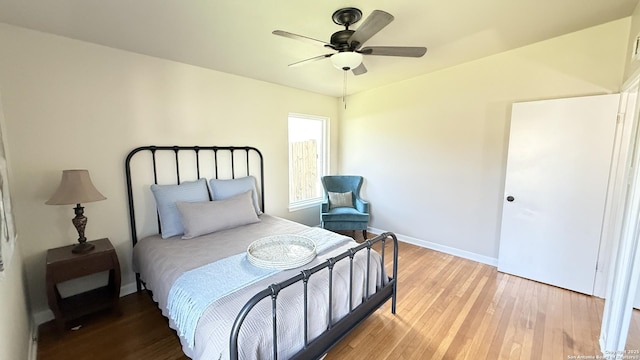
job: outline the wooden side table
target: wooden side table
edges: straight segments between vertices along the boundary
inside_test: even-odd
[[[50,307],[54,314],[58,328],[63,330],[69,321],[101,310],[111,308],[117,311],[121,281],[120,267],[116,252],[108,238],[90,241],[95,247],[92,251],[82,254],[72,254],[72,248],[76,245],[71,245],[48,250],[46,261],[46,282],[48,301]],[[58,283],[88,275],[104,271],[109,271],[108,285],[66,298],[61,297],[57,287]]]

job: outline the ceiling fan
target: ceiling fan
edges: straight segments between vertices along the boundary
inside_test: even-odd
[[[389,24],[395,18],[390,14],[380,10],[374,10],[355,31],[349,28],[362,19],[362,13],[358,8],[349,7],[336,10],[332,16],[333,22],[346,28],[333,33],[328,43],[317,39],[280,30],[275,30],[272,34],[324,46],[337,51],[289,64],[289,66],[296,66],[323,59],[330,58],[336,68],[346,71],[351,70],[356,76],[368,72],[362,61],[364,55],[396,56],[403,57],[422,57],[427,51],[426,47],[373,46],[361,47],[364,43]]]

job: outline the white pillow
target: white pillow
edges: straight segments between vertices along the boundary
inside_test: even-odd
[[[262,214],[258,200],[258,193],[256,187],[256,179],[252,176],[243,177],[232,179],[211,179],[209,182],[211,193],[211,197],[214,201],[219,200],[223,200],[243,193],[249,190],[253,191],[253,203],[257,216]]]
[[[341,207],[347,207],[354,208],[353,203],[352,192],[336,193],[338,192],[328,192],[329,202],[329,209]]]
[[[184,234],[181,239],[188,239],[222,230],[233,228],[243,225],[255,223],[260,221],[255,211],[250,190],[244,193],[224,200],[200,202],[177,202],[176,205],[181,217],[184,230]]]

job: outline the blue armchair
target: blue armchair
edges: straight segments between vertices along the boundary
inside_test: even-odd
[[[321,178],[325,193],[321,209],[321,219],[322,227],[329,230],[361,230],[365,240],[367,238],[366,233],[370,217],[369,212],[369,203],[361,199],[359,194],[363,181],[362,176],[325,176]]]

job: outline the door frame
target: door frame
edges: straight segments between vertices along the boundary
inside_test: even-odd
[[[594,283],[594,297],[606,298],[608,289],[607,285],[611,283],[610,271],[614,260],[613,254],[617,246],[622,226],[628,189],[628,179],[631,174],[630,163],[633,149],[636,118],[635,111],[639,101],[637,90],[640,83],[640,76],[635,83],[631,83],[627,88],[620,93],[620,103],[618,113],[607,195],[603,223],[596,275]]]
[[[611,261],[608,265],[608,276],[600,337],[599,341],[601,351],[605,354],[611,354],[625,349],[626,342],[634,303],[640,280],[640,246],[638,246],[638,237],[640,233],[640,218],[636,217],[640,209],[640,133],[638,129],[640,71],[637,71],[623,86],[624,102],[621,101],[620,111],[623,115],[623,126],[632,133],[627,147],[621,144],[618,167],[611,176],[616,180],[609,186],[614,188],[618,187],[619,198],[614,196],[612,200],[612,212],[606,215],[608,224],[607,233],[603,233],[603,239]],[[623,165],[622,158],[626,158]]]

